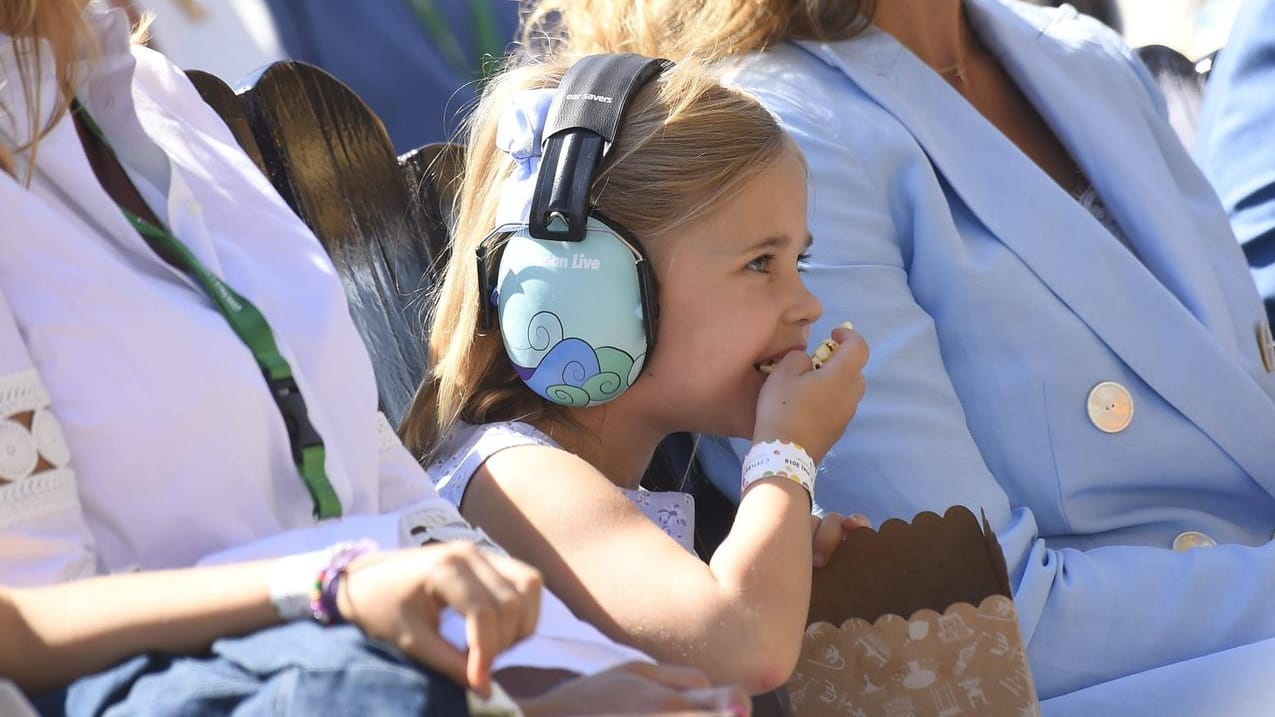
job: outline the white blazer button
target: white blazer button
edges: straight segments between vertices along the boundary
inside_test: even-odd
[[[1175,552],[1182,552],[1196,548],[1216,546],[1216,541],[1206,534],[1196,531],[1185,531],[1180,534],[1174,539],[1172,547]]]
[[[1118,383],[1108,381],[1097,384],[1090,392],[1087,399],[1088,416],[1095,427],[1106,433],[1118,433],[1130,425],[1134,411],[1133,400],[1128,390]]]

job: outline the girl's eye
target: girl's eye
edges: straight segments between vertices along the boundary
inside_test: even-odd
[[[808,268],[809,262],[812,256],[809,252],[800,253],[797,259],[797,270],[804,273]]]
[[[762,273],[770,273],[771,262],[774,258],[774,254],[764,254],[753,259],[748,263],[746,268],[750,271]]]

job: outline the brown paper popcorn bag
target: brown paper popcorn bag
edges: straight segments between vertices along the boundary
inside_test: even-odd
[[[860,530],[849,535],[828,566],[815,571],[809,624],[798,666],[785,687],[796,717],[955,717],[960,714],[999,717],[1039,716],[1040,712],[1012,602],[1005,563],[994,533],[966,508],[956,506],[942,516],[922,512],[911,522],[888,520],[878,531]]]

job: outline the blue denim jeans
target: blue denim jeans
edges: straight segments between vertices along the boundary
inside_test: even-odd
[[[463,716],[468,714],[464,690],[442,675],[419,666],[391,648],[369,641],[355,626],[322,627],[310,622],[296,622],[238,638],[218,640],[207,655],[198,657],[138,656],[102,673],[76,681],[68,689],[36,700],[42,715],[122,717],[127,715],[200,717],[216,715],[326,716],[375,717],[380,715]]]

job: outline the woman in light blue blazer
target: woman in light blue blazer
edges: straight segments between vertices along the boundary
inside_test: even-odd
[[[805,152],[813,182],[811,228],[815,239],[805,279],[825,305],[813,337],[850,318],[872,346],[867,394],[845,436],[823,462],[817,500],[825,510],[866,512],[874,521],[962,504],[987,511],[1005,549],[1033,673],[1048,714],[1268,714],[1275,697],[1264,669],[1275,661],[1275,373],[1263,308],[1218,200],[1173,133],[1153,80],[1111,30],[1073,11],[983,0],[880,0],[873,25],[854,29],[839,12],[860,6],[853,2],[686,0],[662,36],[658,17],[632,22],[638,3],[611,3],[610,12],[553,1],[575,50],[625,49],[669,56],[769,48],[731,61],[730,76],[774,111]],[[738,459],[719,453],[704,456],[720,488],[738,485]],[[718,24],[696,26],[696,12]]]

